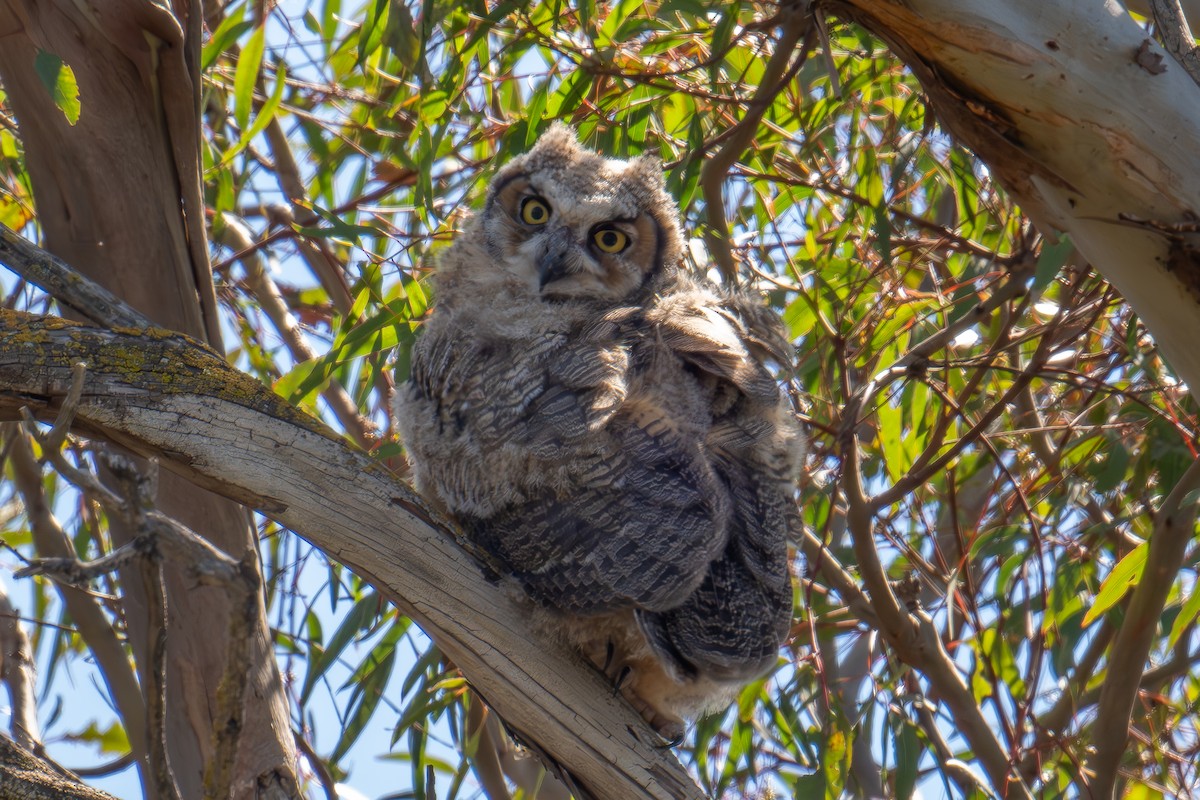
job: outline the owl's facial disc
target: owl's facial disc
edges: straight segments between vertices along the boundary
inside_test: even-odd
[[[571,186],[567,192],[543,177],[517,174],[495,187],[488,208],[494,245],[503,264],[545,299],[561,300],[574,299],[610,302],[624,301],[641,288],[662,262],[661,246],[662,230],[653,216],[630,202],[630,198],[599,192],[590,186]]]

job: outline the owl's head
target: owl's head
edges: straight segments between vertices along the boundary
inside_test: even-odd
[[[538,139],[533,149],[504,166],[492,182],[480,221],[489,253],[498,267],[548,301],[573,299],[617,303],[632,297],[666,271],[673,271],[681,256],[682,240],[676,206],[665,190],[662,165],[656,158],[642,157],[626,161],[609,159],[581,147],[570,129],[557,123]]]

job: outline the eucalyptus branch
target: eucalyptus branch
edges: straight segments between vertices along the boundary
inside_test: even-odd
[[[933,746],[934,754],[943,773],[949,777],[959,788],[963,797],[970,797],[980,793],[994,795],[969,766],[954,756],[939,727],[933,708],[924,696],[919,695],[913,703],[913,708],[916,713],[916,722]]]
[[[55,764],[0,734],[0,789],[4,797],[25,800],[118,800],[114,796],[82,784],[74,774],[67,773]]]
[[[1149,0],[1156,28],[1165,48],[1195,82],[1200,86],[1200,49],[1197,45],[1179,0]]]
[[[11,704],[11,733],[15,742],[22,747],[36,751],[40,746],[41,737],[36,712],[34,662],[32,648],[18,616],[6,593],[0,590],[0,681],[7,685]]]
[[[786,86],[807,58],[809,47],[805,46],[793,60],[794,51],[811,24],[812,16],[806,13],[792,13],[785,16],[781,36],[766,66],[758,89],[745,114],[730,131],[721,149],[706,161],[701,171],[700,184],[705,200],[707,226],[704,236],[709,251],[726,282],[736,284],[738,272],[729,241],[729,231],[723,189],[729,171],[752,141],[761,119],[776,97]]]
[[[944,648],[939,632],[928,614],[919,608],[910,613],[901,606],[881,565],[874,539],[872,506],[863,489],[859,464],[860,460],[856,434],[851,426],[845,437],[845,455],[843,459],[843,487],[847,504],[847,522],[859,568],[880,623],[879,630],[901,660],[919,671],[929,682],[932,694],[947,705],[960,731],[984,766],[992,783],[1002,795],[1009,798],[1030,796],[1028,790],[1012,772],[1007,754],[975,700],[973,694]]]
[[[1085,789],[1100,798],[1111,795],[1121,761],[1127,745],[1130,719],[1146,661],[1155,638],[1160,616],[1183,560],[1187,545],[1194,535],[1198,500],[1194,495],[1200,487],[1200,460],[1196,460],[1186,471],[1158,509],[1141,578],[1135,587],[1112,647],[1097,710],[1094,739],[1095,755],[1088,761],[1095,775]]]
[[[69,583],[55,581],[56,586],[66,609],[99,667],[113,701],[120,714],[130,745],[132,756],[146,765],[146,707],[138,681],[124,648],[98,601],[89,593]],[[8,425],[6,439],[10,444],[10,462],[15,486],[22,499],[36,551],[45,559],[72,557],[74,551],[69,538],[49,508],[43,488],[41,470],[35,458],[28,438],[14,425]]]
[[[309,226],[318,222],[318,217],[307,205],[307,192],[291,147],[278,116],[274,116],[264,131],[274,162],[273,173],[290,204],[290,209],[280,209],[287,212],[287,218],[282,221],[289,227],[293,220],[304,226]],[[344,267],[337,259],[326,240],[313,241],[306,237],[297,237],[296,241],[301,256],[322,285],[336,310],[343,315],[348,314],[351,309],[353,301],[346,279]]]
[[[98,284],[86,279],[54,255],[34,245],[4,225],[0,224],[0,262],[30,283],[44,290],[61,304],[84,318],[105,326],[139,328],[151,327],[149,320],[121,299]]]
[[[797,544],[804,554],[809,566],[823,577],[829,587],[838,593],[855,616],[873,629],[879,626],[877,615],[870,601],[859,586],[858,582],[832,554],[818,536],[805,527]]]

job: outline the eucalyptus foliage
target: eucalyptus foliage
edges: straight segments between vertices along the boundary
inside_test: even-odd
[[[1046,797],[1087,797],[1081,769],[1096,724],[1094,709],[1128,590],[1140,577],[1158,506],[1196,457],[1197,409],[1136,317],[1064,240],[1045,239],[975,158],[939,128],[913,75],[877,40],[843,19],[807,17],[791,6],[687,0],[590,2],[325,0],[309,4],[232,2],[210,10],[203,54],[204,179],[214,267],[232,360],[302,408],[329,421],[393,468],[404,469],[403,446],[391,432],[387,400],[434,298],[427,278],[499,164],[525,149],[556,119],[572,124],[586,146],[621,157],[655,153],[682,208],[694,269],[753,287],[781,314],[796,348],[793,362],[777,366],[812,441],[797,495],[805,530],[796,532],[795,624],[775,673],[746,689],[732,709],[692,725],[678,754],[713,797],[961,795],[984,773],[961,722],[922,669],[898,656],[831,574],[855,579],[864,546],[874,552],[907,610],[927,612],[983,717],[1031,793]],[[293,724],[312,744],[311,792],[334,778],[354,787],[383,755],[403,797],[479,797],[468,707],[481,701],[435,647],[360,580],[290,534],[264,525],[261,539],[280,663],[292,680]],[[1180,796],[1200,792],[1195,636],[1200,558],[1192,547],[1162,615],[1134,715],[1124,772],[1132,797]],[[44,678],[85,653],[44,586],[31,615]],[[0,222],[36,228],[18,138],[4,126]],[[73,529],[81,556],[106,550],[103,522],[81,504]],[[847,511],[857,503],[868,514],[869,540],[855,545]],[[389,729],[391,750],[363,754],[364,731]],[[25,551],[22,517],[10,517],[4,540]],[[82,737],[120,750],[120,726]],[[22,290],[9,305],[38,306],[40,297]],[[969,791],[980,798],[999,790],[983,778]]]

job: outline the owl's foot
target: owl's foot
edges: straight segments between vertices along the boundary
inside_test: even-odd
[[[598,641],[585,651],[585,655],[596,665],[611,684],[614,697],[619,692],[663,740],[662,747],[675,747],[683,741],[685,727],[682,718],[668,710],[666,697],[672,690],[674,683],[653,659],[645,658],[628,659],[610,639],[601,646]],[[663,703],[654,703],[655,698],[661,699]]]
[[[677,746],[683,742],[685,730],[684,721],[679,717],[669,712],[654,707],[643,698],[631,691],[623,692],[627,700],[663,740],[662,748],[669,748]]]

